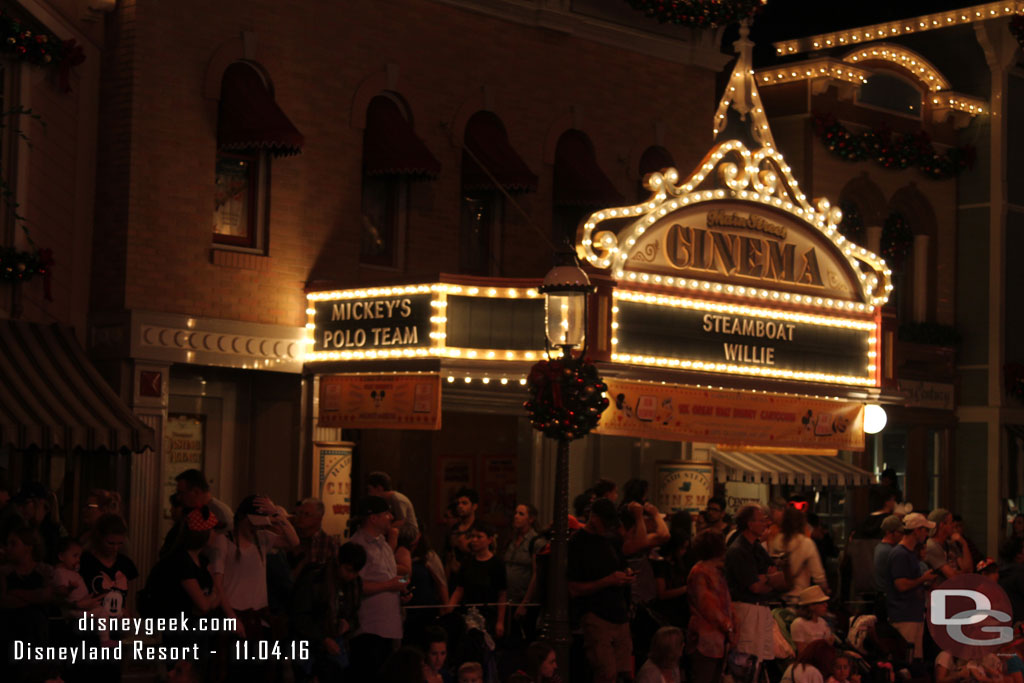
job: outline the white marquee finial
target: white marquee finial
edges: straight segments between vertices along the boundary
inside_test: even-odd
[[[744,19],[740,25],[740,38],[732,44],[739,55],[715,115],[713,126],[713,138],[717,139],[728,123],[728,111],[731,106],[740,116],[740,120],[749,124],[752,139],[765,147],[774,149],[775,145],[754,80],[753,59],[752,52],[754,44],[749,38],[749,19]]]

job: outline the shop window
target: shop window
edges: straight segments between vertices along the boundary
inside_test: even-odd
[[[404,268],[404,247],[410,181],[434,177],[440,173],[440,164],[416,134],[408,107],[398,94],[386,92],[371,98],[367,111],[363,140],[362,190],[360,236],[360,264],[399,269]]]
[[[918,87],[898,76],[880,71],[874,71],[866,83],[861,85],[857,98],[858,104],[881,109],[915,118],[920,118],[922,107],[922,93]]]
[[[404,243],[404,233],[408,184],[402,176],[389,176],[387,177],[364,177],[362,187],[360,248],[360,262],[364,264],[393,268],[401,267],[399,244]]]
[[[286,156],[299,153],[304,143],[303,137],[276,103],[269,81],[263,72],[253,63],[241,61],[229,65],[222,76],[217,127],[217,150],[214,179],[213,242],[221,247],[266,254],[268,246],[268,229],[270,174],[270,160],[272,156]]]
[[[499,269],[505,195],[536,191],[538,179],[511,145],[505,127],[497,115],[489,111],[479,111],[468,119],[464,135],[460,182],[461,196],[459,256],[460,273],[497,276]]]
[[[556,243],[574,243],[579,223],[592,212],[603,208],[621,205],[625,200],[598,164],[592,143],[586,134],[578,130],[569,130],[562,134],[556,146],[553,189],[552,233]]]
[[[269,163],[265,154],[257,151],[245,153],[218,153],[216,160],[213,230],[215,243],[262,251],[265,245],[266,210],[265,205],[267,192],[266,181],[269,171]]]
[[[502,196],[496,191],[479,191],[463,192],[461,202],[459,249],[459,268],[461,273],[477,275],[497,275],[497,264],[501,262],[496,252],[499,239],[503,205]]]

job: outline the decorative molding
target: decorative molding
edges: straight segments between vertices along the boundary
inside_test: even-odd
[[[184,315],[134,310],[110,319],[94,321],[91,338],[91,353],[96,358],[104,360],[120,360],[128,358],[140,362],[139,367],[152,368],[147,362],[157,366],[179,363],[295,373],[301,373],[303,363],[305,328],[217,319],[191,317]]]

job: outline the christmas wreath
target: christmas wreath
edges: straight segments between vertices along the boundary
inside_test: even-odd
[[[763,0],[626,0],[630,6],[648,16],[656,19],[661,23],[670,23],[702,29],[714,28],[738,22],[753,15],[763,4]]]
[[[50,267],[53,262],[52,251],[48,249],[34,249],[30,251],[20,251],[12,247],[0,248],[0,282],[18,283],[30,280],[37,276],[42,276],[44,280],[44,292],[47,300],[52,300],[50,289]]]
[[[848,201],[839,201],[839,207],[842,212],[842,220],[837,228],[845,238],[855,243],[862,243],[864,229],[863,220],[858,209],[856,204]]]
[[[540,361],[534,365],[528,377],[530,399],[523,404],[529,414],[532,426],[552,438],[570,440],[581,438],[595,428],[603,412],[610,403],[603,394],[608,388],[598,374],[597,368],[589,359],[567,356],[554,360]]]
[[[887,169],[903,169],[915,166],[930,179],[946,179],[956,175],[970,166],[972,162],[970,149],[953,147],[943,152],[936,151],[927,134],[922,131],[916,134],[908,133],[896,135],[884,130],[871,130],[860,133],[852,132],[831,115],[816,114],[814,118],[815,130],[828,151],[845,160],[853,162],[872,159]]]
[[[881,248],[882,256],[894,267],[899,267],[905,262],[911,251],[913,240],[913,233],[906,219],[897,211],[888,216],[883,225],[881,237]]]

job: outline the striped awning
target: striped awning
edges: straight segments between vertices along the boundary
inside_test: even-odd
[[[137,452],[156,445],[154,431],[137,418],[94,368],[69,328],[56,325],[41,325],[18,321],[0,320],[0,447],[56,449],[67,452],[75,449]]]
[[[869,485],[876,482],[873,474],[843,461],[836,456],[753,453],[730,451],[712,450],[712,458],[714,462],[716,477],[719,482],[731,481],[789,485],[831,485],[846,486]]]

